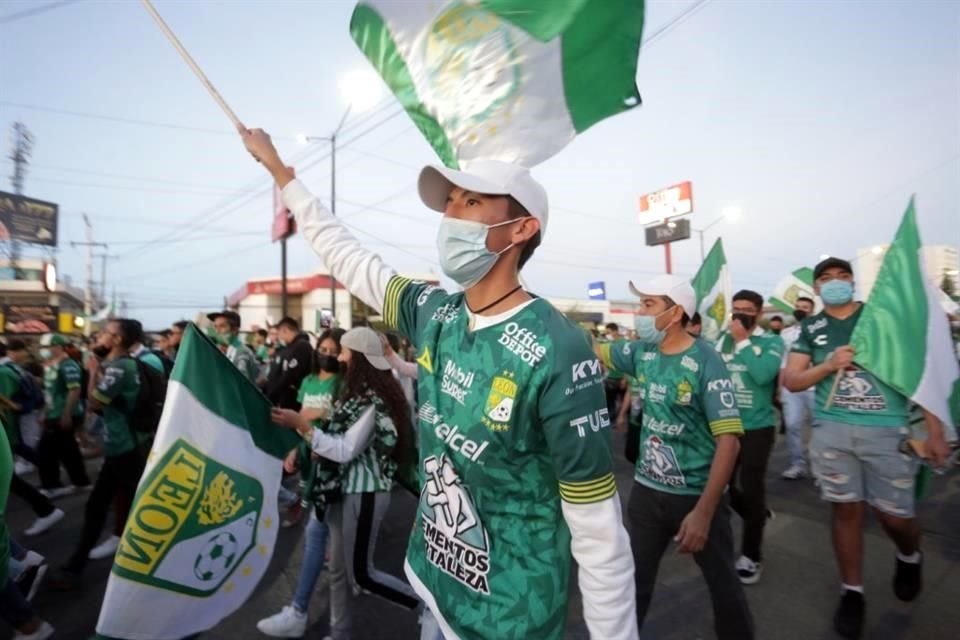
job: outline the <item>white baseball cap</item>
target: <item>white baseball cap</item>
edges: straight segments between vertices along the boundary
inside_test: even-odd
[[[349,330],[341,338],[341,345],[364,355],[371,365],[380,370],[390,370],[391,366],[384,356],[383,343],[378,333],[368,327],[361,326]]]
[[[545,189],[531,176],[529,169],[515,164],[494,160],[474,160],[467,164],[462,172],[437,165],[429,165],[421,171],[418,182],[419,195],[426,206],[441,213],[445,211],[447,198],[454,187],[485,195],[511,196],[539,221],[541,236],[545,234],[548,218],[548,198]]]
[[[631,292],[638,296],[666,296],[682,307],[689,317],[693,316],[696,311],[696,296],[692,285],[687,279],[674,275],[666,274],[657,276],[648,280],[641,282],[639,286],[632,281],[628,282]]]

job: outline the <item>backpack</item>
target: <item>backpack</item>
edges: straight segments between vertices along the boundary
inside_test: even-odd
[[[159,350],[151,350],[152,353],[158,357],[161,362],[163,366],[165,377],[169,379],[173,369],[174,365],[174,361],[166,355],[163,351]]]
[[[158,427],[162,413],[167,389],[167,381],[164,375],[148,364],[137,358],[130,358],[135,362],[139,378],[140,386],[136,401],[129,415],[129,422],[135,431],[143,433],[154,433]]]
[[[17,412],[18,415],[26,415],[42,408],[45,403],[45,397],[43,391],[33,376],[16,365],[11,362],[6,365],[16,372],[20,380],[19,386],[11,399],[21,408]]]

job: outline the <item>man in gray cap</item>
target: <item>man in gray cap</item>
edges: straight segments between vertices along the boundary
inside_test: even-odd
[[[417,593],[427,604],[422,638],[544,638],[561,636],[565,627],[571,550],[578,563],[585,622],[593,638],[621,640],[637,638],[632,561],[613,474],[609,416],[604,396],[601,369],[583,332],[544,300],[525,292],[519,282],[519,272],[539,244],[548,222],[547,194],[525,168],[498,161],[476,160],[464,171],[429,166],[420,173],[419,193],[426,206],[441,213],[438,246],[441,268],[465,291],[451,294],[435,286],[402,278],[358,242],[286,168],[263,130],[241,131],[246,148],[270,171],[304,235],[334,276],[416,346],[419,366],[421,498],[407,553],[406,573]]]
[[[640,297],[640,311],[634,322],[639,340],[597,344],[597,353],[606,367],[637,378],[644,408],[634,482],[627,510],[636,575],[637,623],[642,627],[653,593],[660,560],[672,541],[681,553],[692,553],[707,582],[713,604],[716,635],[721,640],[750,640],[755,636],[752,618],[734,563],[734,547],[726,490],[737,459],[743,428],[733,385],[724,362],[712,346],[688,334],[686,327],[697,306],[691,282],[675,275],[661,275],[639,285],[630,284],[632,292]]]

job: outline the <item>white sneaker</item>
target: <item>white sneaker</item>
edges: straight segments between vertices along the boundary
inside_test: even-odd
[[[118,548],[120,540],[118,536],[112,535],[90,551],[87,557],[91,560],[97,560],[109,558],[114,556]]]
[[[782,473],[782,478],[790,480],[795,480],[807,477],[807,471],[805,466],[797,464],[793,464]]]
[[[14,640],[46,640],[54,634],[54,629],[48,622],[42,622],[42,623],[38,630],[30,634],[25,634],[18,632],[15,633]]]
[[[65,486],[51,489],[40,489],[39,492],[51,500],[70,495],[76,492],[76,487],[72,485]]]
[[[51,528],[63,519],[66,513],[57,507],[55,510],[46,516],[36,518],[32,525],[23,533],[27,536],[34,536],[45,532]]]
[[[292,606],[285,606],[281,612],[270,617],[259,621],[257,625],[258,630],[268,636],[282,638],[301,638],[305,633],[308,622],[308,616],[304,613],[300,613]]]
[[[15,465],[15,475],[20,476],[25,475],[31,473],[35,470],[35,466],[27,461],[17,458]]]
[[[751,585],[758,582],[762,573],[762,564],[754,561],[745,556],[740,556],[735,565],[738,576],[742,584]]]

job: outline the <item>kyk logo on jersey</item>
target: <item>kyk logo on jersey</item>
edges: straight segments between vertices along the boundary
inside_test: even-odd
[[[509,429],[509,425],[518,389],[518,385],[513,378],[513,374],[505,371],[503,374],[492,379],[490,392],[487,398],[483,415],[480,420],[490,429],[494,431],[505,431]]]
[[[423,462],[424,483],[419,502],[419,511],[422,517],[425,540],[425,550],[428,561],[475,592],[490,594],[487,574],[490,568],[488,535],[480,521],[474,501],[468,489],[464,486],[450,459],[442,455],[427,457]]]
[[[245,556],[256,545],[256,530],[263,504],[263,491],[260,482],[207,456],[179,438],[155,466],[141,484],[116,555],[113,572],[126,579],[196,597],[208,597],[216,593],[241,564]]]

